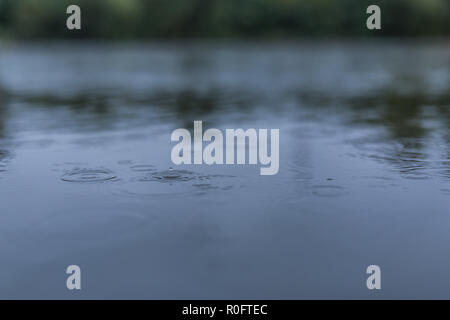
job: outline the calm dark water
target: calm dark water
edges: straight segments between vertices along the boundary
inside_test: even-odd
[[[450,255],[450,42],[418,43],[386,42],[277,43],[259,44],[168,43],[115,45],[58,43],[37,45],[3,44],[0,49],[0,298],[442,298],[450,298]],[[194,120],[203,120],[205,128],[280,128],[280,172],[274,176],[259,176],[259,166],[183,166],[170,171],[171,132],[178,127],[192,128]],[[82,268],[82,291],[67,291],[65,268],[72,263]],[[372,292],[365,287],[367,265],[378,264],[382,271],[382,291]]]

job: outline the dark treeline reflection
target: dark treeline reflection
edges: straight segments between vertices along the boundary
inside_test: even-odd
[[[0,142],[2,137],[4,137],[6,128],[5,127],[7,118],[6,111],[6,107],[7,99],[8,99],[6,91],[2,88],[1,84],[1,80],[0,82]],[[0,144],[0,149],[1,147],[1,142]]]
[[[9,154],[7,150],[3,148],[3,140],[5,133],[5,126],[7,119],[6,113],[5,112],[4,99],[0,91],[0,174],[5,171],[5,166],[3,163],[4,159],[6,159],[8,155]]]
[[[427,178],[433,174],[449,179],[450,121],[450,110],[448,47],[440,43],[347,42],[319,43],[219,44],[198,42],[190,44],[180,43],[116,46],[84,44],[54,44],[51,49],[41,46],[21,46],[6,48],[3,53],[2,76],[3,93],[0,103],[0,135],[13,138],[23,131],[36,130],[43,132],[68,132],[80,135],[86,132],[113,132],[119,134],[137,128],[166,126],[162,133],[169,138],[171,130],[179,127],[192,128],[193,120],[203,120],[208,127],[240,126],[289,127],[300,128],[311,123],[317,128],[332,131],[348,132],[352,138],[340,142],[357,148],[359,156],[387,165],[398,173],[413,178]],[[330,139],[334,134],[325,133]]]
[[[242,112],[245,118],[245,112],[258,107],[257,101],[261,98],[256,95],[243,91],[223,90],[216,88],[201,91],[186,88],[178,91],[162,90],[152,90],[147,94],[136,94],[119,91],[108,93],[97,93],[91,92],[81,93],[71,96],[66,96],[47,94],[10,94],[7,99],[8,103],[18,102],[22,105],[41,109],[48,113],[50,120],[52,111],[58,112],[62,109],[69,112],[70,120],[61,123],[61,128],[68,128],[68,122],[73,124],[72,130],[90,129],[94,130],[111,129],[123,122],[138,125],[152,124],[161,120],[178,123],[179,126],[192,127],[192,119],[199,117],[214,123],[213,116],[220,117],[228,112],[233,113]]]
[[[361,150],[363,155],[378,161],[389,163],[400,173],[412,178],[426,178],[428,169],[438,169],[443,177],[450,178],[450,96],[448,92],[433,94],[423,92],[399,93],[391,89],[381,90],[365,95],[335,97],[326,93],[294,92],[276,97],[255,92],[215,88],[201,91],[186,88],[179,90],[151,90],[145,94],[133,94],[124,92],[98,93],[81,93],[71,96],[28,94],[10,95],[6,104],[18,102],[26,108],[37,109],[44,111],[49,130],[89,131],[116,130],[120,128],[172,123],[173,127],[192,128],[194,119],[203,119],[209,126],[218,125],[229,115],[238,115],[238,124],[254,115],[266,114],[260,118],[277,117],[287,123],[291,122],[300,124],[306,121],[317,121],[325,126],[337,120],[345,130],[375,129],[377,133],[349,141]],[[0,108],[0,135],[8,119],[4,102]],[[267,101],[276,101],[281,105],[275,109],[267,105]],[[296,105],[283,106],[284,101],[297,101]],[[428,150],[433,143],[437,143],[437,150]],[[65,115],[60,113],[61,109],[67,111]],[[432,154],[439,151],[440,155]]]
[[[378,134],[367,136],[350,141],[355,145],[365,151],[365,155],[376,160],[390,163],[401,173],[413,178],[426,178],[427,176],[424,169],[439,169],[446,178],[450,178],[449,172],[450,162],[450,94],[446,92],[438,94],[428,94],[424,92],[399,93],[391,89],[385,89],[366,95],[351,97],[331,97],[321,93],[312,94],[311,92],[299,94],[299,99],[305,105],[317,110],[321,110],[322,115],[342,112],[345,125],[349,127],[378,129]],[[431,159],[429,152],[433,153],[437,150],[426,150],[436,142],[438,151],[437,159]]]

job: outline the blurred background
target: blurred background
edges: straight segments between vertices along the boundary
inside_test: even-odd
[[[449,258],[450,190],[450,0],[111,0],[0,0],[0,257],[0,298],[117,298],[198,299],[401,298],[450,298]],[[194,120],[203,120],[203,128],[280,128],[280,170],[276,176],[259,176],[259,166],[174,166],[170,159],[172,130],[180,127],[192,129]],[[66,290],[66,268],[73,263],[82,269],[82,291]],[[366,290],[366,268],[373,263],[382,269],[382,291]],[[70,3],[81,6],[81,30],[66,30],[66,8]],[[374,3],[381,7],[381,30],[366,30],[367,6]]]
[[[375,36],[439,36],[450,35],[450,2],[446,0],[380,0],[375,2],[367,0],[245,0],[170,0],[94,0],[1,0],[0,5],[0,33],[2,37],[26,39],[59,38],[108,39],[173,39],[196,38],[255,38],[259,39],[278,38],[325,37]],[[83,10],[83,29],[75,33],[60,27],[66,18],[60,14],[71,4],[78,4]],[[366,19],[365,11],[370,4],[376,4],[382,7],[383,19],[383,32],[371,32],[364,28]]]

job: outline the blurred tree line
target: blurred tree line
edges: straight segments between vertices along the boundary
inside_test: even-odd
[[[0,38],[64,38],[71,37],[105,39],[187,38],[268,38],[331,36],[439,36],[450,35],[450,0],[215,0],[0,0]],[[66,7],[71,4],[80,5],[82,12],[82,29],[74,32],[66,29]],[[366,8],[371,4],[380,5],[382,12],[382,31],[369,31],[366,27]]]

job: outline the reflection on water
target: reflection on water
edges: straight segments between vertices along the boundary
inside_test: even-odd
[[[377,134],[371,134],[353,139],[349,141],[360,150],[363,156],[379,161],[384,161],[391,164],[392,168],[406,178],[428,178],[439,175],[443,178],[448,178],[449,155],[447,151],[450,143],[448,134],[449,130],[450,96],[447,91],[442,93],[428,95],[424,92],[415,92],[407,94],[397,94],[390,89],[378,90],[369,95],[345,97],[329,97],[325,99],[323,95],[319,99],[310,93],[300,94],[300,100],[308,105],[320,106],[323,112],[336,112],[334,106],[338,105],[342,109],[347,109],[343,124],[352,128],[358,129],[362,128],[376,130]]]
[[[446,274],[450,260],[442,255],[448,242],[450,191],[450,46],[438,43],[328,43],[226,44],[196,43],[113,46],[85,44],[13,45],[1,49],[0,72],[1,93],[0,106],[0,239],[16,247],[1,246],[0,253],[6,262],[0,274],[0,297],[69,297],[54,275],[75,261],[93,276],[84,297],[157,298],[278,298],[369,297],[364,286],[365,266],[375,263],[383,266],[390,289],[379,297],[450,297],[450,282]],[[179,127],[192,128],[193,120],[203,120],[205,127],[228,128],[280,128],[280,173],[274,177],[261,177],[256,166],[194,166],[174,167],[170,160],[170,132]],[[416,273],[426,274],[419,293],[408,280]],[[120,275],[119,285],[109,282]]]
[[[1,150],[0,148],[0,173],[5,172],[6,170],[6,160],[8,156],[8,152],[5,150]]]

